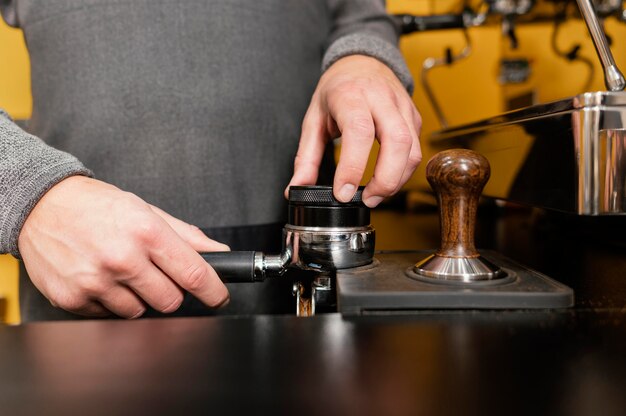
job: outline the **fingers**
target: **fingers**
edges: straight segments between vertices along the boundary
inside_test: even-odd
[[[133,319],[138,318],[145,313],[146,309],[144,304],[133,291],[128,288],[121,286],[112,286],[109,290],[99,295],[99,302],[108,310],[121,317],[128,319]]]
[[[421,116],[412,104],[409,109],[403,112],[403,116],[412,132],[412,136],[414,140],[402,178],[400,186],[396,189],[394,193],[398,191],[406,183],[407,183],[419,165],[422,159],[421,145],[419,139],[421,132],[421,125],[422,123]]]
[[[171,313],[177,310],[183,302],[184,295],[180,288],[167,276],[150,262],[146,262],[141,268],[141,273],[121,281],[130,288],[142,299],[154,309],[162,313]]]
[[[395,103],[390,99],[371,100],[370,104],[376,125],[376,129],[380,142],[380,149],[373,176],[363,192],[363,202],[370,207],[375,207],[386,197],[392,194],[400,186],[413,142],[411,132],[405,120],[400,113]]]
[[[174,312],[183,300],[183,289],[187,290],[210,306],[218,306],[228,300],[228,292],[213,270],[196,251],[229,250],[226,246],[209,239],[197,228],[175,218],[155,207],[151,207],[138,197],[96,180],[79,177],[72,177],[62,181],[50,190],[31,213],[20,234],[20,249],[32,282],[53,305],[73,313],[89,316],[104,316],[113,313],[126,318],[140,317],[149,305],[161,312]]]
[[[339,201],[348,202],[354,195],[365,171],[374,138],[378,138],[381,146],[373,177],[364,190],[363,196],[366,206],[375,207],[384,198],[397,192],[412,175],[421,159],[419,140],[421,120],[409,96],[393,72],[383,63],[373,58],[357,55],[341,58],[325,72],[319,83],[306,116],[294,174],[290,185],[315,183],[325,144],[329,137],[335,137],[335,131],[341,132],[342,148],[333,186],[334,195]]]
[[[288,190],[291,185],[311,185],[316,183],[321,162],[328,137],[325,126],[326,121],[321,110],[317,104],[315,97],[305,116],[303,123],[301,136],[298,149],[294,163],[294,174],[289,184],[285,190],[285,197],[288,198]]]
[[[370,207],[375,207],[386,197],[398,191],[414,172],[421,159],[421,152],[419,144],[419,132],[421,121],[412,103],[404,103],[388,94],[379,93],[366,96],[338,99],[334,103],[330,101],[329,110],[335,119],[342,133],[342,150],[335,177],[334,187],[336,199],[347,203],[354,194],[366,168],[374,136],[378,136],[381,146],[373,177],[363,192],[364,203]]]
[[[204,234],[197,226],[189,224],[172,216],[159,208],[154,206],[150,205],[151,210],[165,220],[170,227],[186,242],[195,250],[199,252],[216,251],[230,251],[230,248],[226,245],[211,239]]]
[[[401,97],[393,97],[386,94],[374,100],[369,100],[376,126],[376,131],[381,145],[373,176],[363,192],[363,199],[365,204],[370,207],[375,207],[385,198],[397,192],[408,180],[414,172],[421,160],[421,152],[419,142],[419,131],[421,124],[419,116],[412,103],[408,103]]]
[[[70,312],[80,315],[88,317],[104,317],[111,316],[112,312],[107,309],[98,302],[96,301],[87,301],[73,308],[50,299],[48,300],[53,307],[63,309]]]
[[[226,303],[229,298],[228,291],[216,273],[203,258],[179,237],[170,227],[165,226],[154,231],[147,230],[143,237],[149,251],[149,256],[153,263],[178,285],[192,294],[208,306],[217,307]]]
[[[335,198],[342,202],[349,202],[354,195],[365,170],[375,135],[375,125],[368,103],[360,93],[346,93],[329,99],[329,112],[337,124],[342,136],[342,146],[340,158],[336,170],[333,187]]]

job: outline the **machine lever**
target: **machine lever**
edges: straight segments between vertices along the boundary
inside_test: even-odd
[[[622,91],[626,86],[626,81],[623,75],[618,68],[616,64],[608,44],[606,36],[598,20],[590,0],[577,0],[579,8],[592,38],[594,46],[602,64],[604,72],[605,84],[609,91]]]

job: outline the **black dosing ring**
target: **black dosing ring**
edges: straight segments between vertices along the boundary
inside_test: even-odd
[[[312,186],[291,186],[289,190],[289,197],[288,199],[290,204],[301,204],[321,206],[337,206],[342,207],[357,204],[357,205],[362,204],[362,192],[365,187],[359,187],[356,192],[351,201],[347,203],[343,203],[336,200],[333,194],[333,188],[330,186]]]
[[[294,226],[317,227],[358,227],[370,225],[370,209],[362,203],[362,192],[364,187],[359,187],[351,201],[347,203],[340,202],[334,198],[332,187],[328,186],[291,186],[289,192],[289,212],[288,223]]]

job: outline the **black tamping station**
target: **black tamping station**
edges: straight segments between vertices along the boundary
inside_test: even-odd
[[[338,308],[344,315],[356,315],[366,313],[431,309],[546,309],[571,307],[574,303],[573,290],[542,274],[521,265],[493,251],[478,252],[474,246],[474,228],[479,196],[490,175],[489,163],[483,156],[473,151],[461,149],[452,149],[436,154],[427,165],[427,178],[437,196],[441,229],[441,247],[434,252],[376,253],[379,266],[366,270],[353,269],[337,271]]]

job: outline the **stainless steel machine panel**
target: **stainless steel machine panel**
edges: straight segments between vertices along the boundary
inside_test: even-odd
[[[478,151],[488,158],[492,168],[492,179],[485,188],[484,195],[534,206],[558,210],[583,215],[626,215],[626,92],[593,92],[554,102],[521,109],[478,122],[435,132],[430,139],[436,149],[464,147]]]

